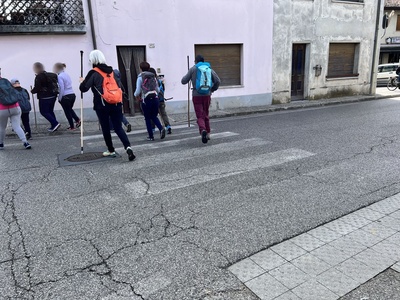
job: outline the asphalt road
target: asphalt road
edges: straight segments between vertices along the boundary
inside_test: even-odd
[[[0,299],[180,299],[223,299],[236,300],[257,299],[226,268],[233,263],[270,246],[372,203],[400,192],[400,156],[399,152],[400,102],[395,100],[380,100],[339,106],[214,120],[212,126],[215,134],[210,144],[202,146],[195,129],[178,129],[164,142],[156,141],[151,144],[143,140],[144,134],[130,135],[138,160],[130,164],[122,151],[122,159],[111,159],[106,162],[59,168],[57,154],[79,151],[79,137],[75,135],[39,137],[32,140],[33,151],[25,151],[15,139],[7,140],[6,149],[0,153],[1,172],[0,233]],[[92,136],[86,141],[88,150],[104,150],[102,139]]]

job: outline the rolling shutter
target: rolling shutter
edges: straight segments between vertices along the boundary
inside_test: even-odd
[[[328,78],[347,77],[351,77],[358,76],[357,72],[354,69],[355,58],[356,48],[357,44],[351,43],[331,43],[330,46],[329,51]]]
[[[210,63],[213,70],[217,73],[221,80],[221,86],[233,86],[242,84],[241,77],[241,54],[242,44],[219,44],[215,45],[195,45],[195,55],[203,55],[206,61]]]

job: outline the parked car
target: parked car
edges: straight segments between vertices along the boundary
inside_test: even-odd
[[[392,63],[390,64],[383,64],[378,66],[377,81],[377,85],[380,86],[386,86],[389,79],[390,78],[396,76],[396,71],[399,66],[399,63]]]

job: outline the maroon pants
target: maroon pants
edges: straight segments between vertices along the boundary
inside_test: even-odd
[[[196,115],[197,119],[197,123],[199,127],[200,135],[204,129],[205,130],[209,133],[211,132],[209,118],[209,109],[211,102],[211,96],[193,96],[193,102]]]

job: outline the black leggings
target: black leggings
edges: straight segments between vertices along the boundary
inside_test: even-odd
[[[75,122],[79,122],[80,118],[77,115],[73,109],[74,104],[76,99],[76,95],[74,94],[69,94],[71,95],[67,95],[63,96],[60,102],[70,126],[70,128],[75,128],[74,122],[73,122],[75,119]]]
[[[121,103],[117,105],[108,105],[101,109],[96,110],[97,115],[101,126],[104,139],[108,149],[108,151],[113,152],[115,151],[112,140],[112,136],[110,130],[110,119],[111,121],[115,132],[120,139],[125,149],[131,145],[129,140],[125,132],[122,127],[122,110]]]
[[[21,114],[21,119],[25,132],[29,134],[30,136],[31,134],[30,120],[29,115],[30,114],[29,112],[25,112]]]

